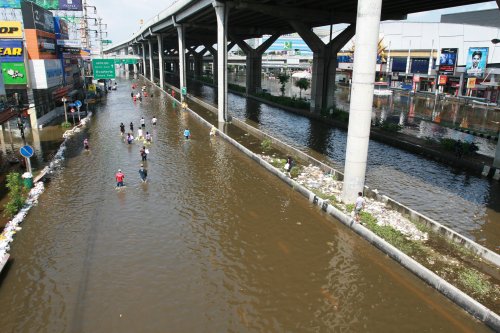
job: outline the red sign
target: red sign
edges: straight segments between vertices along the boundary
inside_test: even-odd
[[[75,112],[75,109],[73,108],[72,107],[70,111],[73,113]]]
[[[439,78],[439,85],[446,85],[446,84],[448,80],[448,76],[444,75],[440,75]]]

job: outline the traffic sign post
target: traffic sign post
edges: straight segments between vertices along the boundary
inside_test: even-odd
[[[20,154],[25,158],[26,164],[27,172],[22,175],[22,177],[24,180],[24,186],[29,189],[33,187],[33,178],[30,160],[30,157],[32,157],[34,153],[34,149],[30,146],[26,145],[20,148]]]
[[[73,119],[73,124],[75,127],[75,118],[74,114],[75,110],[72,106],[71,111]]]
[[[74,103],[74,104],[77,108],[78,112],[78,116],[79,122],[81,122],[80,109],[81,105],[82,107],[82,102],[78,100],[77,99]]]

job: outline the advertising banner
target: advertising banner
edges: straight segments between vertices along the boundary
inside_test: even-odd
[[[12,8],[19,9],[21,5],[21,0],[0,0],[0,8]]]
[[[54,17],[54,28],[57,40],[64,40],[69,38],[69,30],[67,22],[63,19],[59,17]]]
[[[5,85],[27,85],[27,80],[26,69],[23,62],[19,63],[1,63],[2,74],[4,81]]]
[[[467,89],[471,89],[475,88],[477,79],[476,77],[471,77],[467,79],[467,83],[466,87]]]
[[[19,21],[0,21],[0,38],[3,39],[21,39],[23,38],[22,31],[22,23]]]
[[[65,40],[57,40],[57,45],[67,47],[81,48],[82,46],[81,41],[79,40],[71,39],[67,39]]]
[[[482,77],[484,74],[487,63],[488,53],[489,47],[470,47],[468,53],[466,64],[466,72],[469,76]]]
[[[439,77],[438,84],[441,85],[446,85],[448,81],[448,76],[444,75],[439,75]]]
[[[118,64],[137,64],[138,60],[136,59],[126,58],[128,59],[115,59],[115,63]]]
[[[92,59],[92,63],[94,75],[94,79],[114,79],[115,77],[115,60],[113,59]]]
[[[457,56],[458,50],[457,48],[442,48],[441,51],[440,59],[439,64],[439,69],[438,71],[443,74],[450,74],[454,73],[457,60]]]
[[[43,31],[50,33],[55,33],[54,28],[54,23],[53,16],[51,12],[31,2],[26,1],[22,1],[21,6],[21,10],[25,29],[35,29]]]
[[[24,49],[22,40],[11,40],[13,39],[1,40],[0,38],[0,62],[24,62]]]
[[[63,84],[63,70],[61,60],[57,59],[52,59],[48,60],[29,60],[29,69],[31,80],[31,84],[32,88],[37,89],[45,89],[57,86]]]
[[[29,0],[32,2],[45,9],[50,10],[56,10],[77,11],[82,11],[82,0]],[[21,8],[21,0],[0,0],[0,8],[12,8],[17,9]]]

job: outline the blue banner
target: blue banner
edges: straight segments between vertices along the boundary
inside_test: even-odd
[[[0,63],[13,62],[24,62],[24,49],[22,40],[4,39],[0,39]]]
[[[21,0],[0,0],[0,8],[14,8],[19,9],[21,5],[20,4]]]

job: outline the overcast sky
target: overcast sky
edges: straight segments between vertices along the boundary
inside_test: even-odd
[[[146,21],[168,7],[174,0],[112,0],[87,0],[88,5],[92,5],[97,6],[98,15],[103,18],[103,22],[108,24],[108,39],[110,39],[115,43],[127,40],[131,37],[133,33],[138,31],[140,27],[140,19]],[[485,3],[467,6],[455,7],[443,10],[412,14],[408,16],[408,21],[439,22],[441,14],[497,8],[496,0]]]

